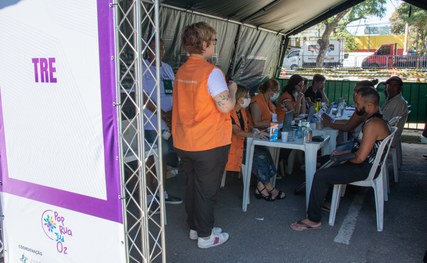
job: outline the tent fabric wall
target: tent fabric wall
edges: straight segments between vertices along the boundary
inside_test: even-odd
[[[217,31],[217,37],[218,41],[215,51],[214,58],[212,62],[221,68],[225,73],[228,71],[231,58],[234,47],[234,38],[237,33],[238,25],[215,19],[203,16],[188,13],[164,7],[161,9],[160,26],[161,36],[165,43],[165,47],[166,49],[164,61],[171,65],[175,71],[186,61],[187,56],[181,45],[181,36],[183,28],[187,25],[202,21],[207,23]]]
[[[274,76],[278,60],[281,36],[274,33],[259,30],[245,26],[195,14],[189,13],[174,9],[163,7],[161,10],[160,25],[162,39],[164,40],[166,49],[164,61],[171,65],[175,71],[180,65],[185,62],[187,56],[181,45],[181,35],[182,31],[185,26],[196,22],[203,21],[212,26],[217,32],[217,36],[218,42],[212,62],[218,66],[232,79],[239,83],[246,85],[250,88],[256,87],[266,76]],[[235,48],[235,39],[238,42]],[[236,61],[232,61],[235,57]],[[233,64],[233,68],[229,67]],[[240,31],[237,29],[241,27]]]
[[[234,63],[234,73],[231,77],[237,82],[249,87],[252,93],[257,92],[257,87],[265,78],[274,76],[275,70],[277,65],[280,48],[281,36],[279,35],[243,26],[239,38],[239,44],[236,51],[236,60]]]

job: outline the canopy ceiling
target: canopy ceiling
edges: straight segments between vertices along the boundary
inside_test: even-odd
[[[241,0],[237,1],[227,0],[165,0],[161,2],[166,5],[184,9],[190,12],[197,12],[257,27],[288,35],[296,34],[316,24],[329,17],[334,15],[363,1],[364,0]],[[427,0],[405,0],[406,2],[427,10]]]

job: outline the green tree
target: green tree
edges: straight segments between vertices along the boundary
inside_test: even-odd
[[[316,67],[322,67],[326,52],[329,45],[329,40],[332,33],[340,28],[344,27],[351,22],[354,21],[365,18],[372,15],[376,16],[381,17],[385,14],[385,4],[387,0],[365,0],[365,1],[353,7],[343,11],[332,17],[322,22],[325,27],[325,29],[321,37],[318,41],[320,47],[318,56],[316,60]]]
[[[427,53],[427,11],[417,7],[411,5],[407,3],[403,3],[395,10],[390,19],[392,32],[396,34],[403,34],[405,31],[405,26],[407,22],[409,28],[409,32],[410,42],[413,43],[412,47],[416,49],[420,53]]]

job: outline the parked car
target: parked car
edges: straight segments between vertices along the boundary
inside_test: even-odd
[[[408,52],[408,55],[403,55],[403,49],[398,47],[397,43],[392,44],[384,44],[379,47],[373,54],[365,58],[362,63],[362,68],[427,68],[427,56],[421,56],[416,53],[416,51]]]

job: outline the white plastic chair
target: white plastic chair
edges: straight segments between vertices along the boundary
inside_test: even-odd
[[[393,168],[394,181],[397,182],[398,182],[398,168],[399,170],[397,148],[392,146],[391,146],[389,154],[390,157],[391,155]],[[402,116],[396,116],[389,120],[389,124],[393,127],[397,127],[398,124]],[[388,193],[389,191],[388,171],[388,169],[387,168],[386,182],[388,187],[387,186]],[[400,137],[396,144],[400,144]],[[397,138],[393,139],[396,140],[397,140]]]
[[[388,154],[392,140],[398,128],[394,127],[393,126],[391,134],[384,139],[380,145],[378,150],[373,164],[368,176],[365,180],[351,183],[349,184],[365,187],[372,187],[374,190],[376,209],[377,227],[377,231],[383,231],[383,223],[384,201],[385,196],[384,195],[386,191],[384,181],[384,175],[386,167],[386,158]],[[344,185],[338,184],[334,186],[329,221],[329,225],[333,226],[335,221],[336,213],[337,209],[339,205],[341,189]],[[379,175],[375,178],[374,178],[377,173]]]
[[[224,171],[223,176],[221,182],[221,187],[222,189],[225,185],[226,175],[227,171]],[[241,169],[241,173],[244,178],[245,175],[245,166],[246,165],[242,164]]]

